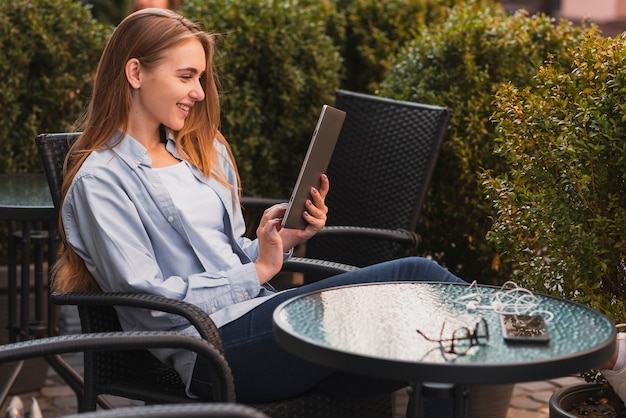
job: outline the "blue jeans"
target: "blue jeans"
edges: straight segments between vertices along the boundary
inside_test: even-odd
[[[407,386],[409,382],[399,382],[361,376],[335,370],[314,364],[289,353],[276,343],[272,329],[272,315],[275,308],[284,301],[290,298],[313,291],[344,285],[376,282],[409,281],[465,282],[437,264],[427,259],[416,257],[409,257],[378,264],[338,275],[279,294],[236,320],[221,327],[220,332],[225,346],[226,356],[234,376],[237,401],[244,403],[265,402],[283,399],[301,394],[314,388],[334,395],[355,398],[363,398],[387,394]],[[208,396],[206,384],[209,368],[200,361],[195,365],[191,391],[202,397]]]

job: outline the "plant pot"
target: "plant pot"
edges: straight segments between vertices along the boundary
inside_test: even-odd
[[[507,414],[509,407],[514,387],[514,384],[501,384],[499,385],[476,385],[472,386],[471,405],[471,418],[505,418]]]
[[[596,399],[605,398],[609,399],[609,403],[616,408],[616,412],[618,417],[623,413],[623,405],[610,388],[605,385],[597,384],[579,384],[565,387],[555,392],[551,397],[549,403],[550,418],[578,418],[581,416],[571,411],[574,406],[584,403],[586,399]]]

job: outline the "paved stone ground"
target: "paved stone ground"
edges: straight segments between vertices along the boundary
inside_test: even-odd
[[[551,380],[516,384],[509,408],[505,418],[549,418],[548,402],[552,393],[562,387],[581,382],[581,378],[572,376]],[[19,395],[29,410],[32,396],[36,398],[42,411],[44,418],[53,418],[75,413],[77,404],[73,391],[51,370],[48,374],[44,387],[36,391]],[[397,393],[395,397],[394,418],[402,418],[406,409],[407,399],[406,392],[402,391]],[[113,404],[119,407],[130,406],[138,403],[121,398],[109,397]],[[0,416],[5,417],[6,405],[0,411]],[[70,362],[74,361],[70,357]]]
[[[44,418],[61,417],[65,415],[75,414],[77,411],[77,400],[75,395],[71,388],[61,379],[51,367],[47,367],[47,374],[43,385],[40,389],[30,392],[15,394],[22,399],[27,411],[31,410],[31,398],[36,398]],[[80,329],[79,319],[75,307],[65,306],[61,307],[59,328],[61,334],[66,334],[76,332]],[[82,374],[83,368],[82,354],[78,353],[63,356],[67,363]],[[108,400],[117,407],[138,405],[139,403],[127,399],[115,397],[108,397]],[[8,397],[5,403],[0,410],[0,417],[5,417],[7,407],[11,400],[13,395]],[[3,377],[0,377],[0,382],[2,382]]]
[[[561,378],[543,381],[521,383],[515,385],[507,413],[505,418],[549,418],[549,409],[548,402],[553,393],[562,387],[580,383],[585,381],[577,376],[569,376]],[[395,395],[394,418],[403,418],[407,402],[407,396],[404,391],[400,391]]]

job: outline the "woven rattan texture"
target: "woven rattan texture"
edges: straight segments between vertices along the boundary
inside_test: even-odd
[[[193,403],[195,404],[175,405],[155,405],[136,407],[131,407],[66,416],[65,418],[212,418],[269,418],[265,414],[244,405],[219,403]]]
[[[388,99],[344,91],[337,91],[335,106],[346,111],[346,119],[327,171],[330,181],[331,189],[326,201],[329,209],[327,226],[354,226],[415,231],[418,218],[439,153],[441,144],[449,119],[449,112],[446,108]],[[358,266],[363,266],[405,255],[400,245],[359,238],[333,238],[316,238],[309,241],[306,257],[331,260]]]

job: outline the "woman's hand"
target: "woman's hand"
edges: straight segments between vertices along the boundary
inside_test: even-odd
[[[310,199],[306,201],[303,216],[307,223],[305,230],[289,229],[281,229],[280,234],[283,240],[284,252],[287,252],[299,243],[307,240],[313,236],[325,226],[327,220],[328,208],[325,203],[325,199],[329,191],[329,181],[326,175],[322,173],[320,186],[319,190],[311,187]]]
[[[255,265],[260,284],[266,283],[279,272],[282,267],[283,261],[284,244],[279,231],[281,227],[282,218],[286,210],[286,205],[280,204],[271,207],[264,211],[259,226],[256,231],[259,249],[259,255],[255,263]]]

